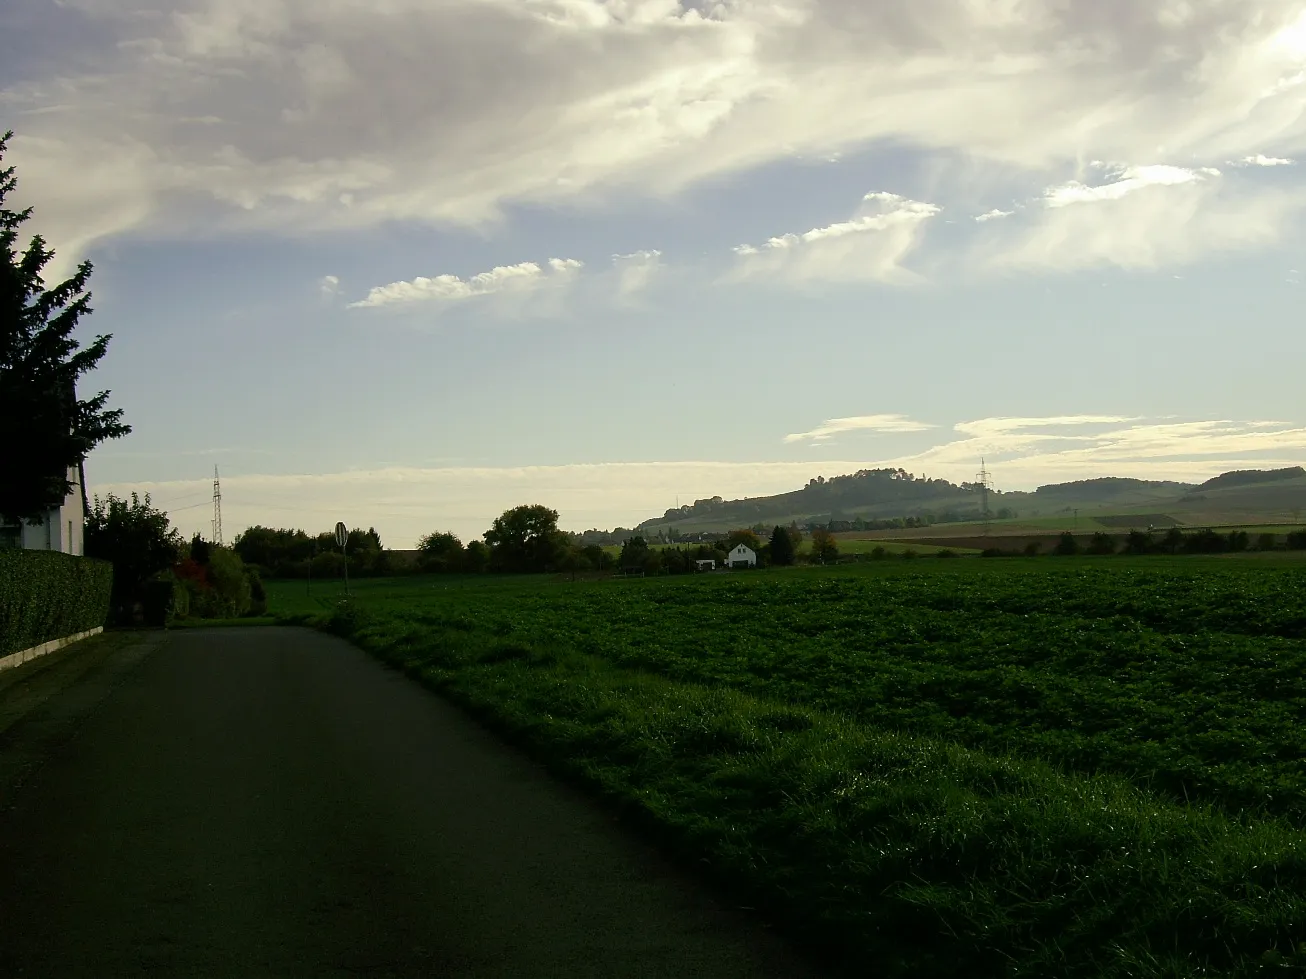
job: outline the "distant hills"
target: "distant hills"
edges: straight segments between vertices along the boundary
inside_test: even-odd
[[[643,534],[657,534],[673,528],[683,534],[723,530],[756,524],[854,522],[860,525],[899,518],[927,519],[934,524],[980,520],[982,503],[978,484],[917,477],[901,469],[867,469],[840,477],[813,479],[800,489],[778,495],[726,501],[720,497],[699,500],[646,521],[637,528]],[[1099,515],[1136,515],[1178,523],[1256,522],[1297,519],[1306,503],[1306,470],[1299,466],[1276,470],[1256,470],[1225,473],[1199,484],[1116,477],[1105,477],[1040,486],[1032,492],[989,492],[989,508],[995,517],[1005,520],[1047,518],[1078,511]]]

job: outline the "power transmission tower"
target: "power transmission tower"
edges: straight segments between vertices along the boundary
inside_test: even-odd
[[[223,538],[221,508],[221,492],[217,466],[215,465],[213,488],[212,542],[219,546],[223,546]]]
[[[976,476],[975,481],[980,493],[981,501],[981,510],[983,525],[983,535],[988,536],[990,530],[991,514],[989,503],[989,495],[992,485],[991,473],[986,469],[984,460],[982,456],[980,472]]]

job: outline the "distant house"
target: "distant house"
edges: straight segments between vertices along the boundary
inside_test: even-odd
[[[49,511],[36,524],[26,523],[0,525],[0,547],[13,547],[32,550],[53,550],[80,556],[84,554],[83,530],[84,514],[82,496],[77,467],[69,468],[68,479],[74,484],[60,507]]]
[[[701,572],[714,571],[716,568],[716,561],[713,559],[699,559],[695,561],[697,571]]]
[[[728,554],[726,563],[729,568],[755,567],[757,563],[757,556],[755,551],[743,544],[739,544]]]

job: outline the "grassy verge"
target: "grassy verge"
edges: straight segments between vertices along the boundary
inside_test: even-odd
[[[830,711],[622,667],[564,640],[531,641],[473,620],[368,604],[365,599],[282,618],[333,630],[468,707],[562,773],[600,791],[686,858],[703,862],[719,880],[747,895],[847,972],[888,976],[1238,977],[1301,974],[1306,958],[1306,840],[1285,822],[1240,818],[1212,807],[1176,805],[1114,776],[1064,772],[1046,763],[885,730]]]

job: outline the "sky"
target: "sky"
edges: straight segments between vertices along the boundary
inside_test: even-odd
[[[259,0],[6,0],[0,19],[0,128],[15,131],[5,161],[17,167],[17,199],[57,251],[49,284],[90,258],[94,309],[81,334],[114,337],[81,396],[108,388],[134,433],[95,449],[85,465],[91,495],[149,493],[184,533],[210,533],[213,467],[221,472],[225,539],[253,524],[323,531],[340,519],[404,548],[434,529],[474,539],[508,506],[541,502],[559,511],[563,529],[626,527],[697,498],[754,496],[797,489],[811,478],[888,465],[959,482],[986,466],[1002,491],[1104,475],[1199,481],[1228,469],[1288,466],[1306,461],[1302,271],[1306,271],[1306,0]]]

